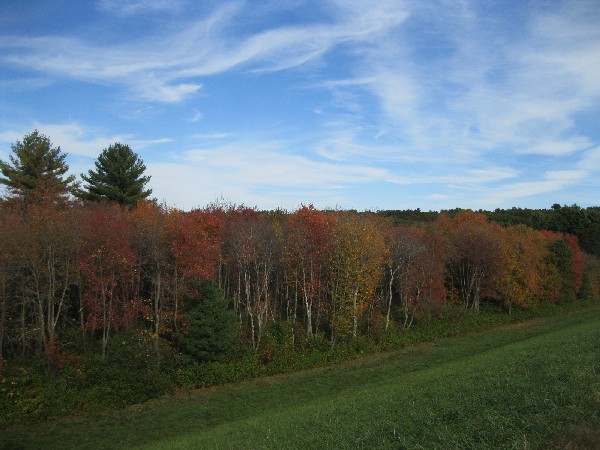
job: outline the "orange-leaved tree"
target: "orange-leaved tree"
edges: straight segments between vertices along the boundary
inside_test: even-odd
[[[530,307],[542,301],[544,296],[544,288],[548,282],[546,266],[549,253],[547,243],[543,234],[524,225],[515,225],[502,230],[502,242],[504,266],[498,285],[498,290],[501,300],[511,314],[513,306]]]

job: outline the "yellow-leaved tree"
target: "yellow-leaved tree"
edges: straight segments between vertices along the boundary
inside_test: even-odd
[[[383,237],[376,221],[368,216],[361,216],[351,213],[340,213],[334,230],[329,263],[329,293],[332,304],[331,331],[332,346],[336,344],[336,338],[343,336],[357,337],[359,319],[375,299],[376,289],[382,277],[382,271],[386,249]]]
[[[547,276],[546,261],[549,253],[545,238],[541,233],[524,225],[518,225],[502,229],[502,243],[504,266],[498,286],[498,290],[502,301],[510,313],[513,306],[530,307],[541,301],[544,295],[544,287]]]

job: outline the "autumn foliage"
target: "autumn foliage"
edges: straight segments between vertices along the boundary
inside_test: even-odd
[[[140,309],[140,299],[135,287],[136,258],[132,246],[132,228],[125,216],[125,211],[117,207],[101,205],[93,205],[84,218],[83,231],[84,241],[80,248],[79,263],[79,271],[84,282],[81,286],[81,304],[86,328],[93,332],[99,331],[101,335],[102,353],[104,357],[110,334],[130,326]]]
[[[515,309],[575,300],[586,279],[586,292],[598,292],[584,275],[587,260],[573,235],[535,230],[524,225],[501,226],[488,220],[485,215],[471,212],[439,216],[437,220],[419,225],[396,225],[376,214],[336,211],[320,211],[309,205],[292,212],[262,212],[242,206],[220,205],[184,212],[145,199],[131,209],[116,205],[61,202],[39,202],[19,206],[7,201],[0,207],[1,238],[0,249],[0,357],[45,354],[49,366],[70,348],[96,349],[103,358],[115,333],[144,328],[154,340],[157,356],[166,343],[175,345],[176,336],[185,337],[186,313],[201,311],[192,302],[203,302],[202,281],[209,281],[229,303],[232,319],[247,346],[260,352],[267,332],[276,324],[296,343],[319,335],[335,347],[340,341],[383,330],[408,328],[427,316],[457,306],[476,311],[488,303],[500,306],[510,313]]]

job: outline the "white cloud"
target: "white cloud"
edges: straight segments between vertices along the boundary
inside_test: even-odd
[[[97,9],[121,16],[127,16],[145,13],[161,13],[173,11],[179,11],[182,9],[186,2],[185,0],[129,0],[125,1],[119,0],[98,0],[96,4]]]
[[[212,171],[219,171],[224,179],[230,178],[235,184],[255,187],[260,186],[276,186],[300,188],[327,187],[342,187],[352,183],[361,183],[386,178],[388,171],[367,165],[346,164],[342,165],[316,161],[304,156],[286,153],[284,143],[236,142],[215,147],[203,149],[195,149],[187,151],[185,157],[190,163],[198,164],[198,168],[208,168]],[[226,180],[220,183],[227,184]]]
[[[331,131],[317,143],[314,145],[314,149],[317,154],[332,161],[341,162],[356,162],[367,161],[390,162],[416,162],[422,159],[417,154],[405,150],[397,145],[377,143],[377,135],[382,131],[373,129],[366,130],[349,122],[337,123],[330,124]],[[363,134],[368,136],[362,140]]]
[[[11,130],[0,133],[0,142],[9,143],[13,144],[17,141],[22,139],[24,135],[23,133],[20,133],[13,130]]]
[[[262,209],[286,208],[291,210],[302,203],[310,202],[321,208],[328,207],[346,202],[347,198],[342,191],[329,188],[316,188],[299,190],[284,187],[270,188],[267,195],[261,185],[236,184],[231,177],[222,177],[220,173],[188,164],[166,163],[147,163],[148,173],[153,175],[149,185],[153,190],[153,196],[160,201],[165,201],[171,206],[187,210],[197,207],[203,207],[219,199],[249,206],[256,206]]]
[[[137,139],[134,134],[118,135],[106,135],[102,132],[91,129],[77,123],[55,124],[41,123],[35,122],[28,128],[22,127],[10,130],[0,133],[0,142],[8,142],[13,143],[23,138],[27,134],[36,129],[41,133],[49,137],[53,145],[61,148],[61,151],[71,155],[92,158],[96,158],[103,149],[116,142],[130,145],[134,151],[152,146],[171,142],[172,140],[168,138],[151,140]]]
[[[355,184],[365,184],[385,180],[389,175],[386,170],[365,164],[337,164],[314,160],[307,156],[286,153],[290,143],[276,142],[230,141],[220,144],[227,137],[218,135],[213,141],[213,146],[191,149],[185,152],[183,158],[167,159],[162,162],[146,162],[148,173],[152,175],[151,187],[158,199],[177,199],[175,206],[186,209],[207,204],[217,198],[223,196],[236,202],[263,208],[273,208],[280,207],[293,208],[303,202],[312,202],[324,207],[348,202],[347,189]],[[208,135],[207,144],[211,140]]]
[[[588,174],[582,170],[555,170],[553,171],[548,171],[546,174],[546,178],[553,181],[569,183],[570,182],[574,182],[580,180]]]
[[[6,80],[0,80],[0,87],[5,88],[11,91],[19,91],[36,90],[48,86],[53,82],[50,79],[41,77],[29,77],[31,78],[26,78]]]
[[[130,137],[120,142],[128,145],[135,151],[162,144],[167,144],[173,142],[173,138],[163,138],[151,140],[147,140]]]
[[[225,139],[231,136],[229,133],[211,133],[205,134],[199,133],[201,134],[195,134],[191,137],[195,139],[208,140],[218,140]]]
[[[61,148],[63,152],[74,155],[92,157],[96,157],[103,147],[109,146],[111,142],[122,140],[119,136],[110,137],[98,136],[92,132],[86,131],[83,127],[75,123],[61,124],[47,124],[34,122],[30,127],[10,130],[0,133],[0,141],[9,142],[13,143],[21,140],[27,134],[36,129],[41,133],[49,137],[53,145]]]
[[[197,111],[195,111],[194,114],[188,121],[194,123],[201,121],[204,117],[204,116],[201,112]]]
[[[587,150],[577,165],[578,168],[584,170],[588,171],[589,173],[600,172],[600,146]]]
[[[529,147],[516,150],[520,153],[529,153],[556,156],[569,155],[573,153],[590,147],[591,141],[589,138],[581,136],[577,136],[573,138],[561,140],[560,138],[553,140],[546,140],[542,139],[532,143]]]
[[[155,189],[192,202],[191,196],[204,191],[250,202],[259,200],[264,192],[289,204],[301,189],[314,195],[342,200],[347,187],[380,183],[390,189],[420,190],[421,198],[491,204],[552,195],[598,176],[600,161],[597,136],[580,125],[581,116],[587,123],[600,98],[600,34],[592,2],[570,2],[541,9],[521,7],[517,16],[490,13],[488,3],[473,0],[432,2],[338,0],[303,4],[319,10],[314,14],[290,14],[302,1],[277,2],[218,2],[200,6],[187,3],[189,14],[171,14],[160,29],[149,28],[135,39],[100,42],[91,38],[39,35],[0,37],[0,65],[41,73],[20,84],[33,89],[50,80],[71,79],[125,89],[130,95],[147,107],[149,102],[172,103],[160,107],[165,116],[171,112],[182,122],[176,128],[187,136],[169,147],[179,160],[152,161]],[[315,127],[306,128],[275,143],[272,130],[258,127],[251,137],[240,138],[243,132],[220,133],[229,127],[208,116],[213,107],[208,103],[177,111],[176,104],[193,98],[220,101],[212,94],[223,90],[217,75],[227,72],[254,72],[248,78],[260,88],[261,78],[275,80],[273,72],[296,68],[307,76],[289,89],[311,89],[305,111],[316,111]],[[137,135],[116,136],[86,130],[75,122],[44,129],[66,152],[91,157],[114,140],[123,140],[138,148],[167,143],[171,140],[136,141]],[[100,0],[97,7],[131,23],[141,14],[178,12],[184,2]],[[294,16],[299,20],[275,25],[264,17]],[[254,109],[240,109],[261,118],[261,104]],[[13,141],[23,136],[4,133],[0,138]],[[327,95],[313,95],[315,89],[325,90]],[[190,149],[186,154],[174,153],[182,148]],[[213,8],[199,16],[199,9]],[[188,194],[184,181],[192,186]]]
[[[500,181],[517,177],[519,173],[515,170],[510,168],[500,168],[492,167],[485,169],[474,169],[466,170],[455,167],[449,167],[442,174],[430,175],[426,175],[415,173],[400,177],[390,177],[385,180],[391,183],[405,185],[428,184],[428,185],[439,184],[443,184],[448,185],[452,184],[470,186],[477,186],[482,187]]]
[[[163,82],[153,80],[146,83],[141,83],[134,88],[140,100],[155,101],[161,101],[167,103],[177,103],[182,101],[191,95],[199,91],[202,86],[198,84],[184,83],[176,85],[168,85]]]
[[[407,15],[392,2],[367,8],[359,13],[346,7],[341,15],[338,10],[331,23],[313,24],[301,26],[286,26],[262,31],[243,37],[231,35],[227,31],[228,27],[237,25],[236,17],[243,12],[239,3],[228,2],[220,6],[202,20],[190,21],[177,32],[150,34],[144,39],[118,45],[58,36],[22,37],[0,37],[0,47],[9,51],[1,58],[5,64],[26,67],[32,70],[94,83],[114,83],[126,86],[141,100],[169,102],[179,102],[197,92],[201,85],[191,79],[223,72],[244,64],[255,70],[281,70],[297,66],[319,57],[334,47],[346,43],[368,42],[403,21]],[[150,9],[158,10],[168,7],[168,2],[135,1],[131,3],[108,1],[99,3],[102,8],[128,14]]]
[[[264,208],[293,208],[303,202],[311,202],[324,207],[348,202],[346,188],[355,183],[364,183],[378,179],[383,175],[383,171],[375,168],[359,166],[342,167],[316,163],[305,158],[289,155],[283,155],[273,149],[265,148],[257,150],[255,144],[253,150],[242,150],[234,146],[208,150],[194,150],[190,151],[185,162],[147,163],[148,173],[152,175],[151,186],[154,190],[153,194],[160,200],[167,199],[171,205],[175,198],[174,206],[185,209],[206,205],[221,196],[239,203]]]
[[[363,55],[364,63],[357,66],[353,77],[314,85],[331,90],[335,97],[361,89],[377,98],[381,116],[370,120],[371,127],[382,131],[374,138],[370,136],[371,130],[364,126],[364,111],[353,107],[338,113],[319,108],[319,112],[337,125],[317,147],[320,154],[333,160],[359,162],[371,160],[405,163],[398,176],[390,178],[391,182],[410,185],[418,178],[423,185],[432,183],[480,188],[494,182],[498,188],[491,191],[495,200],[524,199],[572,186],[592,173],[592,169],[578,170],[580,157],[597,167],[595,152],[585,150],[595,145],[594,139],[576,126],[576,114],[587,112],[600,98],[600,30],[594,21],[586,18],[586,10],[580,16],[557,11],[550,13],[536,11],[533,20],[525,20],[520,39],[515,39],[502,22],[511,17],[480,17],[478,11],[488,7],[474,2],[431,4],[410,4],[408,24],[391,46],[389,41],[380,42],[366,49]],[[416,42],[409,33],[419,26],[428,28],[427,36]],[[417,178],[406,165],[421,161],[422,172]],[[534,167],[529,154],[543,159],[543,168]],[[470,197],[483,199],[486,195],[483,191]],[[421,59],[420,52],[435,55]],[[363,123],[357,132],[356,122]],[[484,167],[479,171],[468,167]]]
[[[513,205],[515,200],[520,200],[537,196],[544,194],[552,194],[553,198],[560,191],[582,180],[588,175],[585,171],[579,170],[556,170],[547,172],[538,179],[531,181],[525,181],[508,184],[502,184],[495,188],[486,191],[484,195],[480,200],[481,203],[490,207],[506,206]]]

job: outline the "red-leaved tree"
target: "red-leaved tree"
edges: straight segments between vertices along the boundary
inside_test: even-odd
[[[105,357],[106,349],[111,333],[127,327],[134,319],[140,308],[139,298],[136,291],[135,275],[136,259],[132,247],[132,227],[125,217],[125,212],[120,206],[94,205],[85,217],[84,230],[85,242],[81,249],[79,266],[83,282],[82,301],[86,316],[86,327],[93,332],[101,332],[102,357]]]
[[[458,293],[460,299],[466,308],[479,309],[481,298],[486,297],[493,297],[497,295],[497,282],[502,271],[503,259],[500,225],[489,223],[485,215],[471,212],[464,212],[451,219],[441,215],[438,224],[448,230],[452,238],[453,252],[449,264],[449,270],[452,286]]]
[[[299,296],[304,307],[306,332],[309,337],[316,331],[327,292],[326,271],[328,254],[331,244],[332,231],[335,221],[334,215],[316,210],[313,205],[302,207],[287,217],[284,241],[284,251],[286,267],[287,281],[292,288],[294,301],[289,303],[286,309],[293,312],[287,316],[296,321],[297,306]]]
[[[173,318],[173,326],[176,331],[180,318],[179,309],[180,300],[183,295],[193,295],[192,288],[193,280],[200,280],[215,279],[217,274],[221,257],[221,239],[222,215],[210,210],[195,210],[188,213],[174,210],[169,212],[167,228],[167,232],[171,240],[172,272]]]

